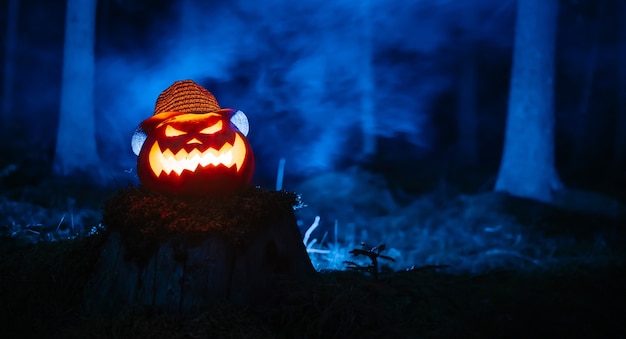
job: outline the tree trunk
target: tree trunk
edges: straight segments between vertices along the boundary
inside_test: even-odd
[[[558,9],[558,0],[518,0],[514,50],[509,99],[503,154],[495,188],[496,191],[503,191],[515,196],[549,202],[552,198],[552,190],[560,188],[560,183],[554,162],[554,64]]]
[[[603,117],[594,114],[592,110],[593,96],[598,60],[600,34],[603,22],[599,20],[594,20],[587,26],[591,26],[586,39],[584,36],[579,38],[585,43],[587,56],[585,67],[581,67],[584,71],[584,75],[581,82],[582,86],[582,91],[579,96],[580,100],[578,110],[571,117],[575,125],[571,154],[567,168],[576,173],[583,173],[588,170],[593,161],[596,156],[596,151],[602,147],[599,142],[602,138],[602,129],[599,125]],[[605,6],[604,2],[599,2],[597,6],[598,17],[604,17]]]
[[[2,115],[0,118],[3,123],[3,129],[1,132],[5,133],[9,132],[7,125],[8,121],[12,121],[13,107],[13,94],[15,75],[14,77],[15,65],[15,60],[17,45],[17,31],[19,15],[19,0],[9,0],[7,10],[7,20],[6,35],[4,57],[4,70],[2,103]]]
[[[372,58],[372,46],[371,7],[370,0],[365,0],[359,4],[361,14],[360,18],[361,26],[361,37],[360,41],[361,53],[358,75],[358,87],[360,92],[361,104],[361,124],[363,140],[361,151],[361,157],[366,160],[375,154],[377,145],[376,142],[377,137],[376,132],[376,122],[374,106],[374,96]]]
[[[170,237],[161,242],[148,260],[140,264],[133,260],[126,258],[127,254],[119,233],[112,233],[101,251],[101,255],[86,291],[86,310],[92,316],[110,315],[122,311],[129,311],[139,307],[148,306],[169,314],[186,315],[204,312],[224,302],[245,306],[254,306],[280,303],[286,299],[293,288],[298,288],[298,283],[287,287],[280,283],[296,282],[311,278],[315,272],[302,241],[293,211],[289,211],[253,238],[247,245],[234,245],[221,235],[196,236],[193,242],[176,237]]]
[[[622,19],[620,22],[619,41],[620,41],[618,53],[619,57],[618,66],[618,101],[619,99],[615,133],[616,137],[613,158],[614,166],[617,172],[623,175],[626,171],[626,2],[621,1],[619,6]]]
[[[99,161],[96,143],[94,95],[94,70],[95,66],[94,55],[96,7],[96,0],[68,0],[67,5],[63,64],[61,98],[58,129],[53,170],[55,174],[64,176],[80,173],[87,173],[94,174],[99,165]]]
[[[457,122],[459,151],[458,158],[463,165],[475,165],[478,161],[478,141],[477,126],[476,99],[476,72],[475,57],[472,50],[470,53],[462,62],[459,77],[459,81],[457,91]]]
[[[458,140],[457,138],[458,152],[457,157],[462,165],[475,166],[478,162],[478,118],[476,109],[477,85],[476,54],[475,39],[470,32],[478,26],[477,12],[473,11],[468,11],[461,16],[462,23],[466,30],[461,39],[461,44],[466,46],[465,54],[462,55],[462,59],[459,71],[457,89],[457,122]]]

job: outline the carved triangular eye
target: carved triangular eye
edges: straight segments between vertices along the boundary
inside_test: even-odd
[[[133,153],[138,156],[141,149],[147,137],[146,133],[145,133],[141,127],[142,126],[138,126],[135,131],[131,139],[131,145]]]
[[[165,130],[165,135],[168,137],[174,137],[187,134],[187,132],[182,131],[175,128],[170,125],[168,125]]]
[[[249,123],[247,117],[242,111],[238,110],[231,118],[230,120],[241,133],[246,137],[249,131]]]
[[[223,124],[221,120],[211,126],[207,127],[200,131],[200,133],[205,134],[213,134],[218,132],[222,130]]]

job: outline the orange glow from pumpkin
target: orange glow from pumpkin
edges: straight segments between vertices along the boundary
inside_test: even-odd
[[[230,168],[234,165],[238,172],[246,159],[246,147],[242,138],[236,133],[234,144],[226,143],[218,150],[210,148],[203,152],[195,149],[190,152],[182,149],[175,154],[169,149],[162,151],[156,140],[149,151],[149,160],[150,168],[157,177],[164,171],[168,176],[172,171],[179,175],[185,170],[194,171],[199,167],[205,167],[209,165],[216,166],[220,164]]]
[[[222,130],[223,124],[221,120],[215,124],[204,129],[200,131],[200,133],[205,134],[213,134],[218,132]]]
[[[188,133],[177,129],[176,129],[170,125],[168,125],[165,130],[165,135],[168,137],[173,137],[187,134]]]

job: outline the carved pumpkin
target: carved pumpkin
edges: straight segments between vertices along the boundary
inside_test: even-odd
[[[162,93],[157,100],[154,115],[141,123],[134,134],[132,142],[133,150],[138,156],[137,163],[137,172],[141,183],[150,190],[167,194],[190,196],[227,194],[234,193],[241,189],[250,181],[254,167],[254,158],[252,150],[246,138],[248,131],[248,122],[245,113],[231,109],[221,109],[210,92],[190,80],[176,82]]]

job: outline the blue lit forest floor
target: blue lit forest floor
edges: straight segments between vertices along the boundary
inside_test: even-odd
[[[146,308],[120,314],[114,317],[85,318],[81,312],[82,290],[98,255],[101,236],[85,236],[99,221],[99,207],[81,204],[82,197],[46,199],[54,192],[30,192],[0,196],[0,334],[12,337],[103,338],[208,338],[217,337],[282,338],[423,337],[430,338],[563,336],[567,337],[626,338],[626,233],[624,220],[568,211],[492,193],[470,196],[448,196],[426,195],[397,210],[392,220],[375,219],[369,223],[379,229],[369,231],[369,240],[387,243],[386,253],[397,261],[382,271],[377,282],[366,274],[341,270],[323,270],[311,281],[285,285],[285,293],[292,294],[291,303],[255,308],[222,304],[210,311],[190,317],[167,316]],[[342,260],[353,260],[345,254],[354,246],[323,240],[319,230],[310,237],[320,239],[309,247],[323,252],[310,255],[318,268],[342,268]],[[74,233],[83,234],[72,240],[63,240]],[[427,265],[448,265],[441,269],[432,269]]]

